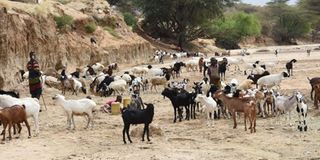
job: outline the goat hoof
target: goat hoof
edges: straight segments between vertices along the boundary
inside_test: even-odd
[[[141,140],[144,142],[144,139]]]
[[[129,142],[132,143],[132,141]]]
[[[30,137],[32,136],[28,136],[28,139],[32,138]]]

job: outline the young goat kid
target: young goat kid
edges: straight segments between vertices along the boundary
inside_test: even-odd
[[[28,138],[31,138],[30,126],[27,120],[27,116],[26,112],[25,107],[24,105],[20,106],[21,105],[13,105],[15,106],[8,107],[0,110],[0,121],[3,125],[3,132],[2,130],[3,136],[3,142],[5,139],[5,131],[8,125],[9,136],[9,140],[13,139],[12,138],[11,133],[11,127],[16,124],[17,124],[18,128],[19,128],[18,133],[20,134],[22,128],[20,124],[24,122],[28,130]]]

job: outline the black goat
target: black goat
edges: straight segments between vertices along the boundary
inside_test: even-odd
[[[123,142],[126,144],[125,134],[127,134],[128,139],[131,144],[132,142],[129,133],[130,125],[133,124],[145,124],[144,129],[142,137],[142,141],[144,141],[144,137],[146,132],[147,134],[147,140],[150,141],[149,136],[149,124],[153,122],[152,121],[154,116],[154,105],[150,103],[149,104],[145,103],[146,107],[147,105],[146,109],[141,110],[135,109],[126,109],[122,110],[122,118],[124,123],[123,134]]]
[[[182,62],[176,62],[173,67],[173,71],[175,72],[175,77],[179,77],[180,75],[181,69],[182,67],[186,67],[186,64]]]
[[[223,58],[223,61],[219,62],[218,70],[220,78],[221,79],[225,80],[225,73],[227,69],[228,62],[226,58]]]
[[[267,71],[264,71],[263,74],[252,74],[247,77],[247,79],[249,79],[253,81],[253,84],[256,84],[256,88],[258,88],[257,82],[258,80],[259,79],[264,76],[270,75],[271,74]]]
[[[288,61],[285,66],[288,72],[289,76],[293,76],[293,63],[296,63],[298,61],[296,59],[292,59],[289,63]]]
[[[183,106],[185,107],[186,111],[186,119],[189,120],[190,114],[189,106],[193,103],[193,96],[195,95],[196,97],[196,94],[193,94],[189,93],[185,90],[184,89],[170,88],[165,88],[162,92],[161,94],[166,97],[169,98],[173,106],[174,110],[174,124],[176,121],[176,113],[178,109],[179,120],[181,123],[182,115],[182,111],[180,107]]]
[[[101,89],[103,91],[103,95],[106,97],[106,96],[110,96],[112,94],[112,90],[107,91],[107,87],[110,83],[114,81],[114,77],[110,76],[106,76],[104,80],[99,84],[97,84],[96,90],[97,94]],[[93,84],[94,84],[97,78],[90,84],[90,88],[92,85]]]
[[[8,91],[0,90],[0,95],[8,95],[16,98],[20,98],[20,96],[19,92],[15,91]]]

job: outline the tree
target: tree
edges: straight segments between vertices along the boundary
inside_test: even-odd
[[[300,0],[298,4],[300,5],[298,6],[300,6],[306,10],[314,14],[319,15],[320,15],[320,4],[319,0]]]
[[[222,19],[216,20],[212,25],[209,32],[211,36],[216,38],[216,44],[224,48],[228,49],[232,49],[239,48],[238,43],[246,37],[252,36],[256,36],[260,35],[261,31],[261,26],[259,21],[256,16],[242,12],[238,12],[230,15]]]
[[[223,10],[224,7],[231,4],[237,0],[140,0],[137,5],[142,9],[145,18],[143,22],[143,26],[144,30],[151,34],[151,36],[164,38],[173,39],[175,43],[179,46],[182,51],[183,45],[187,42],[203,36],[205,35],[205,25],[210,21],[217,17],[222,16]]]
[[[276,24],[273,28],[273,32],[274,36],[278,41],[292,43],[292,40],[294,40],[305,35],[311,30],[311,26],[307,19],[305,19],[301,13],[297,12],[288,12],[283,14],[281,14],[279,19],[276,23]]]

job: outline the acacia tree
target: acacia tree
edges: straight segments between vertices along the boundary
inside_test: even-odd
[[[217,17],[222,16],[224,6],[231,5],[235,0],[140,0],[137,5],[142,9],[145,18],[143,22],[143,28],[154,37],[162,37],[172,39],[180,48],[182,50],[185,43],[194,39],[205,36],[205,32],[206,24],[213,19]]]

